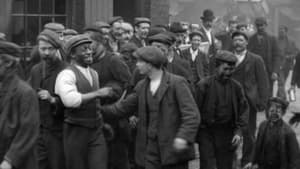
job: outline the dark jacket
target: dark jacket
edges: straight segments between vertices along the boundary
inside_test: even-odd
[[[214,54],[216,46],[215,45],[215,41],[214,43],[215,39],[215,35],[211,32],[212,43],[209,48],[208,53],[208,55]],[[203,27],[202,28],[201,26],[200,31],[203,35],[202,42],[209,42],[208,36],[207,36],[205,31]]]
[[[199,49],[198,51],[198,55],[197,55],[195,60],[196,68],[197,73],[198,77],[200,80],[205,77],[208,76],[209,72],[208,67],[208,62],[206,57],[204,53],[202,53]],[[183,50],[182,53],[183,58],[186,60],[190,63],[192,62],[192,56],[190,52],[190,48]]]
[[[20,169],[38,169],[37,162],[37,155],[35,149],[35,147],[39,132],[39,115],[38,100],[35,91],[27,84],[16,76],[14,74],[4,81],[0,91],[1,96],[0,97],[0,141],[0,160],[1,162],[5,159],[9,161],[12,164],[13,168]]]
[[[266,68],[267,71],[269,76],[274,72],[278,74],[279,74],[282,58],[282,53],[279,49],[276,37],[267,34],[267,33],[262,36],[264,36],[264,40],[261,46],[258,40],[258,34],[256,33],[249,39],[248,48],[249,51],[256,54],[261,56],[264,61]],[[258,48],[262,48],[263,50],[261,53]]]
[[[295,133],[291,127],[283,121],[279,122],[281,123],[275,125],[280,125],[279,137],[279,148],[278,146],[280,153],[280,169],[299,169],[299,165],[300,155],[299,146],[296,137]],[[263,121],[265,122],[262,122],[259,128],[255,146],[253,154],[253,161],[252,159],[253,164],[257,164],[261,166],[262,165],[266,163],[266,161],[264,161],[264,140],[266,136],[269,133],[266,133],[266,129],[268,125],[268,121]]]
[[[223,32],[221,33],[217,35],[216,34],[216,38],[222,42],[222,50],[232,51],[233,49],[233,41],[231,35],[231,33],[229,32]]]
[[[292,78],[291,85],[298,85],[296,86],[300,87],[300,54],[299,52],[296,56],[296,61],[293,69],[293,73]]]
[[[211,76],[204,79],[203,79],[197,84],[196,89],[196,101],[201,114],[202,121],[200,127],[204,128],[208,127],[213,124],[215,123],[214,115],[216,112],[217,106],[216,104],[217,94],[215,86],[217,79],[218,81],[217,76]],[[246,127],[248,123],[249,109],[248,103],[245,96],[244,91],[240,83],[232,79],[231,79],[226,83],[230,83],[231,88],[233,92],[231,93],[232,97],[234,120],[233,126],[235,134],[243,135],[242,134],[242,130]]]
[[[132,43],[133,43],[139,48],[143,47],[143,45],[140,39],[137,38],[135,34],[130,41]],[[147,44],[146,43],[146,39],[145,42],[146,46]]]
[[[261,57],[253,53],[249,52],[248,51],[244,59],[236,68],[233,74],[232,78],[236,80],[243,86],[245,93],[246,96],[249,102],[249,104],[258,110],[262,110],[267,107],[266,106],[269,94],[268,95],[269,88],[268,75],[265,67],[264,62]]]
[[[181,162],[186,162],[186,161],[194,158],[194,150],[193,145],[200,119],[199,112],[195,103],[192,95],[184,78],[166,72],[165,71],[159,88],[156,95],[160,105],[158,115],[159,113],[158,122],[157,137],[160,150],[160,156],[163,165],[174,164]],[[145,78],[136,85],[135,92],[130,95],[124,100],[113,105],[103,108],[103,114],[107,116],[124,117],[137,110],[139,120],[137,127],[135,158],[138,165],[143,166],[145,165],[145,159],[147,143],[147,131],[148,125],[147,125],[149,118],[147,107],[146,94],[150,82],[148,78]],[[175,137],[183,138],[188,141],[190,145],[189,149],[183,154],[176,154],[172,146]]]
[[[50,130],[62,130],[62,126],[64,118],[64,113],[63,115],[64,107],[59,97],[54,92],[54,88],[56,80],[57,75],[66,67],[65,63],[59,60],[57,60],[53,65],[47,66],[45,62],[44,61],[40,62],[37,64],[32,68],[28,82],[31,86],[36,92],[36,93],[40,90],[46,90],[56,99],[56,103],[52,105],[49,101],[39,100],[40,114],[41,123],[42,127],[43,127]]]

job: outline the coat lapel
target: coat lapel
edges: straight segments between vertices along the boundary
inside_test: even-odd
[[[247,52],[243,61],[236,67],[235,71],[238,71],[244,67],[244,66],[247,62],[249,58],[248,54],[249,56],[249,53]]]
[[[159,88],[156,94],[157,96],[158,102],[160,102],[165,94],[169,86],[170,78],[170,74],[166,72],[164,72],[162,80]]]

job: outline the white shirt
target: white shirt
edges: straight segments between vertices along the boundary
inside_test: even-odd
[[[212,38],[211,33],[211,29],[207,30],[203,25],[203,30],[204,30],[208,38],[209,42],[209,44],[212,44]]]
[[[154,95],[159,87],[161,83],[162,78],[157,78],[159,79],[151,80],[150,83],[150,91],[152,95]]]
[[[236,58],[237,56],[237,61],[236,66],[237,66],[242,63],[246,56],[247,50],[246,50],[240,54],[235,53]]]
[[[192,57],[192,61],[195,61],[196,57],[198,54],[198,49],[194,51],[191,47],[190,49],[191,57]]]
[[[75,108],[80,106],[82,102],[82,94],[78,92],[78,90],[76,84],[76,77],[75,73],[72,70],[66,69],[59,73],[56,79],[55,88],[55,93],[60,96],[61,99],[64,105],[67,107]],[[86,68],[76,65],[75,65],[78,69],[87,79],[91,85],[92,87],[92,76],[90,72],[90,68]]]

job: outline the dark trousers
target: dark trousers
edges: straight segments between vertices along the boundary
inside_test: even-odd
[[[106,142],[102,131],[102,127],[92,128],[88,128],[71,124],[65,123],[64,126],[64,144],[66,164],[67,169],[107,169],[107,151]]]
[[[188,160],[187,162],[183,162],[178,164],[166,165],[162,165],[161,159],[161,155],[157,139],[148,139],[147,150],[146,154],[145,155],[145,169],[188,169]]]
[[[198,136],[198,140],[200,156],[200,169],[232,169],[234,153],[236,148],[232,146],[232,141],[234,133],[233,129],[230,127],[226,127],[218,126],[220,127],[200,128],[199,131]]]
[[[130,169],[129,159],[128,148],[128,142],[124,141],[119,137],[116,138],[108,143],[109,165],[109,169]]]
[[[250,162],[251,158],[252,151],[254,146],[255,138],[256,127],[257,115],[257,111],[255,107],[250,104],[249,105],[249,115],[248,126],[247,128],[243,130],[243,147],[242,152],[243,150],[242,160],[241,162],[242,166],[243,166]]]
[[[38,155],[39,169],[65,169],[65,165],[63,148],[63,144],[62,131],[51,131],[42,127],[41,126],[40,133],[38,140]]]

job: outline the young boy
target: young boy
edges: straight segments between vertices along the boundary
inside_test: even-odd
[[[289,103],[279,97],[269,99],[267,113],[267,120],[261,123],[259,129],[257,138],[256,143],[253,154],[252,163],[248,163],[245,167],[247,169],[258,169],[298,169],[300,156],[299,155],[299,146],[296,137],[295,133],[286,122],[283,121],[282,117],[285,113]]]

